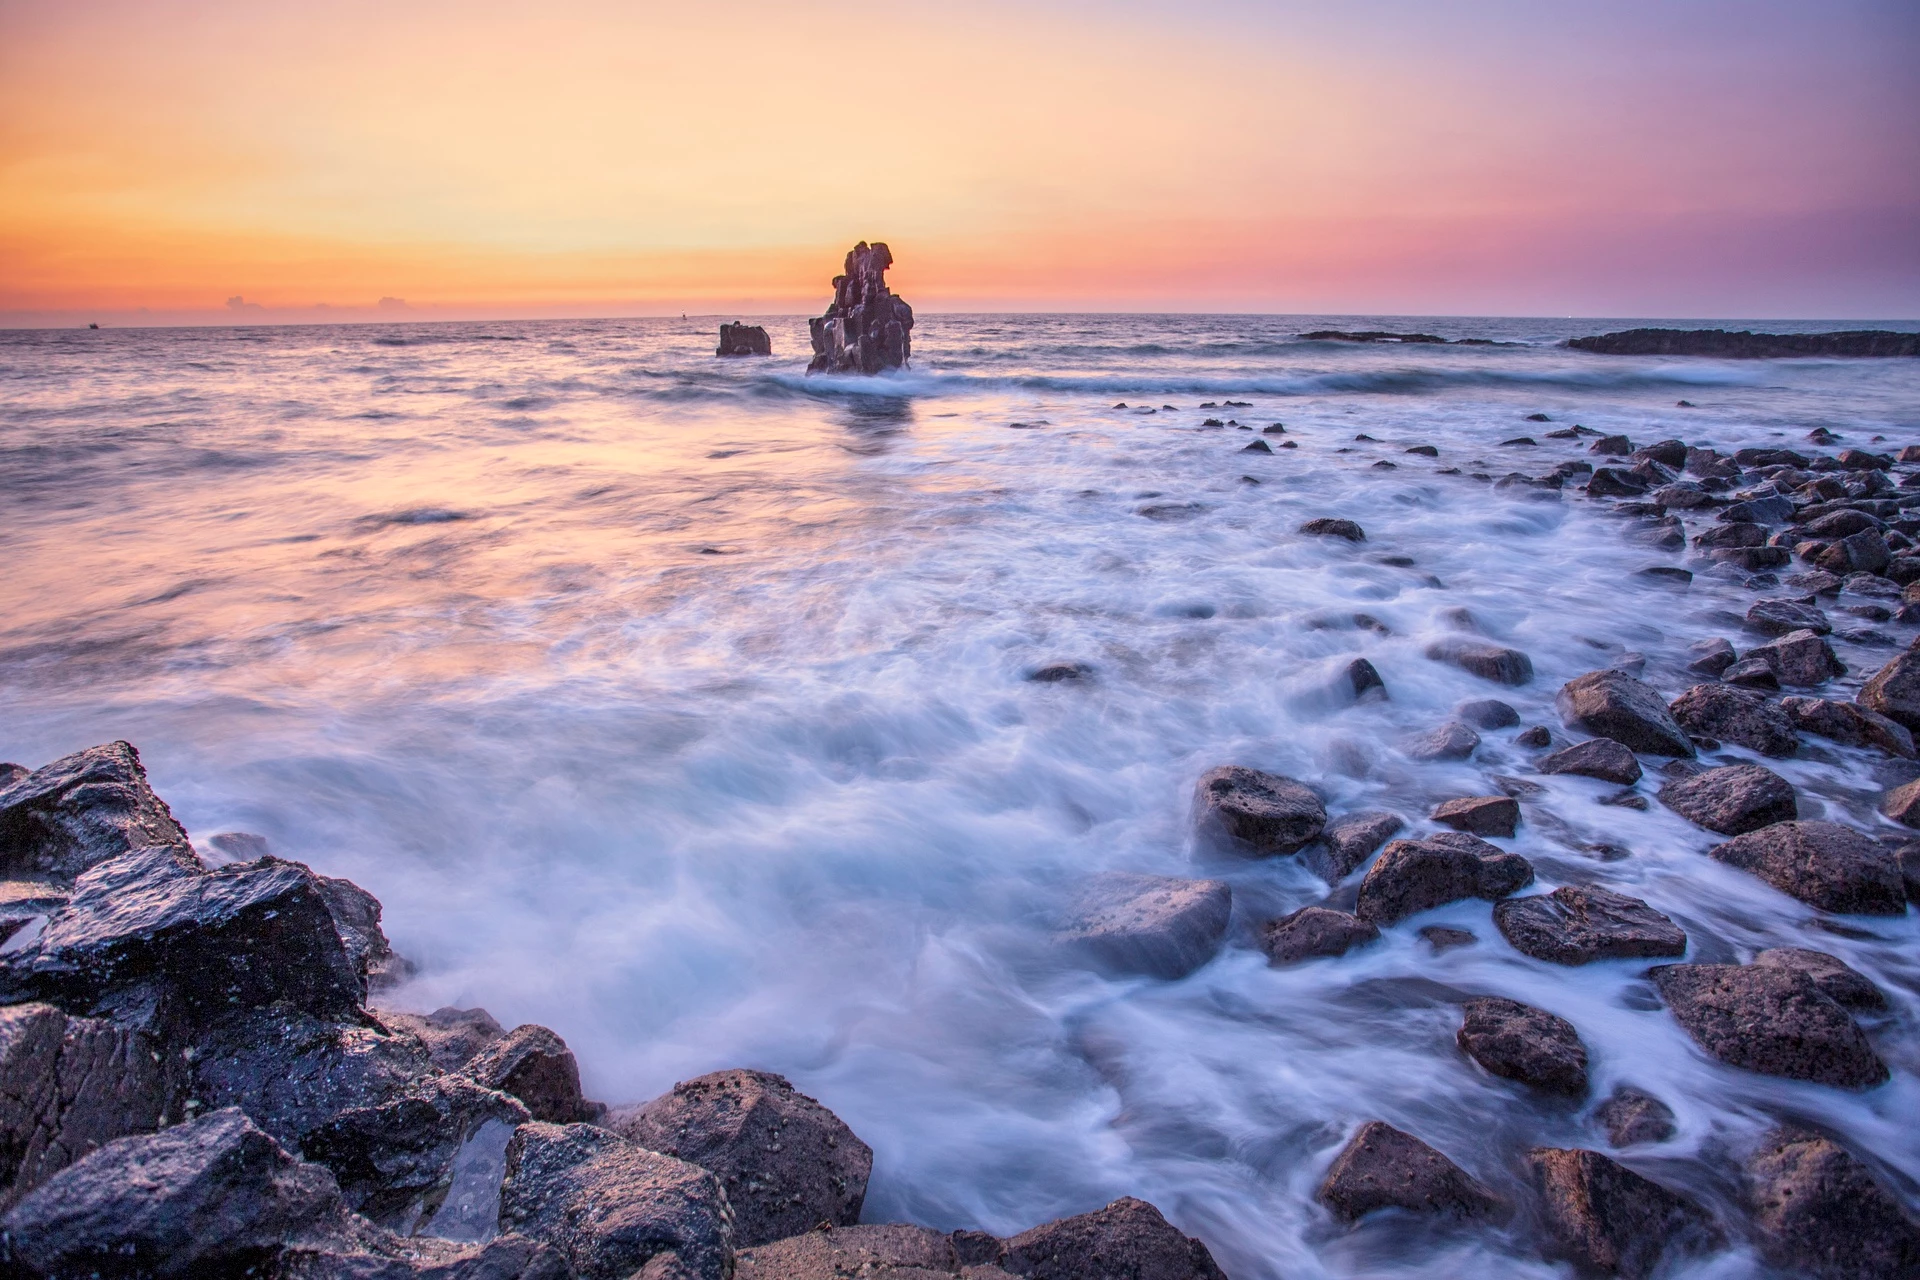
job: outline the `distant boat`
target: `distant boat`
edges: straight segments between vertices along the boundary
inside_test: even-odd
[[[98,330],[100,326],[96,323],[90,323],[88,327],[92,330]]]

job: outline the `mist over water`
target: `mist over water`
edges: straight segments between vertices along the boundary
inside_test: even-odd
[[[1784,1115],[1835,1128],[1911,1199],[1920,1187],[1920,959],[1915,918],[1831,920],[1702,854],[1718,838],[1667,812],[1598,805],[1599,781],[1535,775],[1512,730],[1490,731],[1472,761],[1421,764],[1401,749],[1467,698],[1500,697],[1557,730],[1551,696],[1566,679],[1634,651],[1667,697],[1687,687],[1686,646],[1710,634],[1752,644],[1738,623],[1756,593],[1706,565],[1634,544],[1601,504],[1435,472],[1543,473],[1587,446],[1539,435],[1575,423],[1648,441],[1798,446],[1816,425],[1878,450],[1920,442],[1920,362],[1634,360],[1584,355],[1551,343],[1632,322],[925,315],[911,373],[876,379],[805,378],[803,321],[773,322],[774,360],[715,360],[711,324],[629,321],[0,334],[0,757],[36,765],[93,743],[126,737],[195,839],[236,828],[380,896],[393,944],[421,968],[394,1006],[484,1005],[503,1021],[549,1024],[577,1051],[590,1097],[627,1103],[721,1066],[777,1070],[839,1113],[876,1151],[865,1219],[1011,1232],[1132,1193],[1204,1239],[1233,1278],[1563,1274],[1534,1256],[1526,1225],[1432,1233],[1391,1216],[1338,1230],[1310,1194],[1355,1124],[1377,1117],[1416,1133],[1516,1200],[1528,1146],[1606,1146],[1587,1104],[1548,1102],[1480,1070],[1453,1046],[1461,998],[1505,994],[1570,1018],[1592,1055],[1593,1100],[1630,1081],[1675,1107],[1680,1136],[1624,1161],[1717,1207],[1731,1223],[1740,1149]],[[1733,960],[1779,944],[1832,951],[1887,990],[1894,1012],[1867,1025],[1894,1079],[1862,1095],[1731,1070],[1697,1051],[1628,961],[1561,969],[1513,952],[1477,900],[1420,915],[1346,958],[1273,969],[1250,941],[1259,922],[1330,895],[1299,859],[1211,861],[1188,835],[1194,779],[1228,762],[1300,777],[1336,812],[1392,808],[1420,835],[1433,804],[1515,774],[1541,785],[1510,848],[1533,860],[1541,888],[1596,882],[1647,900],[1688,930],[1691,959]],[[1228,879],[1237,932],[1217,960],[1181,982],[1102,977],[1047,945],[1048,922],[1090,874],[1116,869]],[[1912,767],[1816,739],[1776,768],[1801,790],[1802,813],[1893,835],[1873,801]],[[1534,683],[1508,691],[1421,656],[1458,607],[1535,662]],[[1911,638],[1911,629],[1835,616],[1848,693]],[[1414,329],[1521,346],[1364,347],[1293,340],[1316,327]],[[1383,673],[1391,699],[1350,706],[1329,691],[1344,664],[1364,655]],[[1252,435],[1205,419],[1284,425],[1297,450],[1243,454]],[[1674,1274],[1743,1277],[1758,1266],[1740,1243]],[[1472,929],[1478,945],[1436,956],[1414,931],[1427,923]],[[1359,520],[1364,545],[1296,535],[1316,515]],[[1056,660],[1089,663],[1091,681],[1035,685],[1023,676]],[[1659,562],[1697,570],[1684,592],[1633,575]]]

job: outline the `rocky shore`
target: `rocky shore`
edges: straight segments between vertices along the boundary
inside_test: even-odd
[[[1741,331],[1643,328],[1572,339],[1566,343],[1569,348],[1603,354],[1638,356],[1657,355],[1703,356],[1730,359],[1807,358],[1887,358],[1920,356],[1920,333],[1880,330],[1858,330],[1808,334],[1772,334]]]

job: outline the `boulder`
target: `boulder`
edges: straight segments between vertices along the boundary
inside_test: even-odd
[[[1480,736],[1463,722],[1453,720],[1409,741],[1405,747],[1406,754],[1413,759],[1424,761],[1461,760],[1470,757],[1480,744]]]
[[[1798,816],[1796,795],[1791,784],[1774,772],[1756,765],[1735,765],[1709,769],[1667,782],[1659,791],[1660,802],[1702,828],[1728,835],[1738,835],[1780,822],[1792,821]]]
[[[1641,779],[1642,770],[1632,751],[1623,744],[1608,738],[1594,738],[1550,755],[1538,762],[1541,772],[1549,774],[1570,774],[1592,777],[1620,785],[1631,785]]]
[[[1687,668],[1690,672],[1716,678],[1737,661],[1737,655],[1731,643],[1724,639],[1716,637],[1693,644],[1688,651],[1693,655]]]
[[[1153,1205],[1127,1196],[1099,1210],[1041,1225],[1008,1239],[999,1266],[1007,1272],[1035,1280],[1112,1280],[1116,1278],[1147,1280],[1226,1280],[1204,1244],[1172,1228]]]
[[[1596,497],[1635,497],[1645,494],[1650,485],[1630,472],[1617,467],[1600,467],[1594,471],[1587,487],[1588,495]]]
[[[1916,752],[1911,733],[1902,725],[1857,703],[1791,696],[1780,699],[1779,707],[1796,730],[1827,738],[1848,746],[1871,746],[1901,758],[1915,758]]]
[[[1910,827],[1920,827],[1920,778],[1889,790],[1883,794],[1879,807],[1882,812],[1903,825]]]
[[[835,297],[823,316],[808,321],[813,354],[807,373],[837,373],[876,374],[887,369],[905,367],[911,355],[910,333],[914,322],[912,308],[885,285],[885,271],[894,263],[887,244],[859,242],[846,256],[843,274],[834,278]]]
[[[1350,661],[1335,682],[1336,693],[1343,698],[1349,698],[1358,701],[1377,689],[1380,699],[1388,696],[1384,680],[1368,659],[1360,658]]]
[[[1733,503],[1718,514],[1718,520],[1729,522],[1755,522],[1763,524],[1778,524],[1788,520],[1793,516],[1795,509],[1792,500],[1776,493]]]
[[[959,1276],[963,1265],[951,1237],[929,1228],[906,1225],[846,1225],[827,1230],[823,1221],[820,1229],[743,1249],[738,1255],[733,1280],[842,1280],[847,1277],[873,1277],[877,1280],[931,1280],[936,1276]],[[999,1241],[992,1242],[997,1255]]]
[[[1691,964],[1655,967],[1649,975],[1678,1022],[1701,1048],[1724,1063],[1756,1072],[1847,1088],[1869,1087],[1888,1079],[1888,1072],[1863,1033],[1846,1011],[1820,991],[1805,972],[1787,967]]]
[[[505,1028],[483,1009],[462,1009],[443,1007],[429,1014],[419,1015],[382,1010],[377,1017],[387,1028],[413,1036],[420,1042],[433,1064],[447,1071],[458,1071],[487,1045],[505,1035]]]
[[[1726,864],[1750,872],[1777,889],[1819,909],[1842,914],[1900,915],[1905,913],[1905,888],[1895,856],[1861,833],[1831,822],[1795,821],[1772,824],[1709,848],[1708,855]]]
[[[1578,1149],[1536,1148],[1527,1157],[1538,1188],[1543,1219],[1553,1246],[1551,1252],[1584,1268],[1633,1278],[1649,1276],[1669,1252],[1689,1241],[1704,1244],[1711,1238],[1711,1221],[1696,1203],[1663,1187],[1598,1152]]]
[[[519,1126],[508,1144],[500,1200],[500,1227],[543,1241],[562,1255],[582,1280],[626,1280],[648,1266],[647,1280],[659,1276],[682,1280],[728,1280],[733,1270],[732,1218],[724,1191],[715,1175],[692,1164],[650,1150],[612,1131],[585,1124],[560,1125],[532,1122]]]
[[[737,322],[720,324],[718,345],[715,355],[725,357],[772,356],[770,339],[764,327]]]
[[[1641,900],[1595,886],[1565,886],[1548,894],[1506,899],[1494,904],[1493,921],[1513,947],[1534,958],[1564,965],[1579,965],[1606,959],[1680,956],[1685,952],[1688,943],[1683,929]]]
[[[1237,766],[1227,766],[1214,769],[1199,779],[1195,801],[1202,833],[1226,837],[1224,843],[1259,855],[1295,852],[1318,837],[1326,824],[1326,812],[1318,796],[1294,779]]]
[[[1267,924],[1261,929],[1260,944],[1274,964],[1289,964],[1313,958],[1339,957],[1354,947],[1376,941],[1380,936],[1377,926],[1347,913],[1317,906],[1308,906]]]
[[[1622,434],[1601,436],[1589,448],[1590,453],[1606,456],[1628,456],[1634,451],[1630,438]]]
[[[1722,685],[1702,685],[1690,688],[1669,704],[1673,720],[1689,734],[1735,743],[1767,756],[1779,758],[1792,755],[1797,748],[1797,736],[1783,712],[1758,692]]]
[[[1779,1130],[1769,1135],[1747,1165],[1749,1202],[1762,1256],[1784,1272],[1814,1280],[1877,1280],[1920,1275],[1920,1228],[1869,1166],[1829,1138],[1800,1130]]]
[[[1328,881],[1338,882],[1354,871],[1405,825],[1398,815],[1382,811],[1363,811],[1332,818],[1323,830],[1321,840],[1324,854],[1319,858]]]
[[[1463,1007],[1465,1018],[1456,1038],[1461,1049],[1492,1074],[1524,1083],[1550,1093],[1579,1097],[1587,1091],[1587,1053],[1571,1023],[1549,1012],[1502,997],[1483,997],[1467,1001]]]
[[[846,1228],[858,1222],[872,1166],[872,1151],[834,1113],[775,1073],[729,1069],[677,1084],[671,1092],[639,1107],[615,1113],[608,1126],[646,1148],[705,1168],[719,1179],[734,1213],[734,1243],[743,1248],[799,1235],[823,1223]]]
[[[1354,521],[1339,518],[1324,517],[1310,520],[1302,524],[1299,528],[1300,533],[1311,536],[1339,538],[1354,542],[1360,542],[1365,540],[1364,530]]]
[[[1780,681],[1773,668],[1763,656],[1749,656],[1728,667],[1721,677],[1724,682],[1744,688],[1775,692],[1781,688]]]
[[[1316,1194],[1316,1199],[1342,1221],[1351,1222],[1379,1209],[1395,1208],[1422,1215],[1442,1215],[1463,1220],[1495,1216],[1504,1206],[1496,1195],[1437,1150],[1413,1136],[1378,1120],[1365,1123],[1337,1156]]]
[[[1790,632],[1749,650],[1747,657],[1764,660],[1780,685],[1803,687],[1818,685],[1833,677],[1846,674],[1846,666],[1836,657],[1829,641],[1805,629]]]
[[[1791,969],[1805,973],[1822,993],[1844,1008],[1877,1011],[1887,1009],[1887,998],[1872,981],[1837,957],[1816,950],[1791,947],[1779,947],[1760,951],[1752,960],[1758,966]]]
[[[1362,920],[1381,926],[1394,924],[1416,913],[1464,898],[1477,897],[1492,901],[1509,895],[1532,881],[1532,867],[1526,860],[1466,833],[1444,832],[1419,840],[1393,840],[1368,872],[1359,889],[1355,915]]]
[[[1920,730],[1920,653],[1908,650],[1890,661],[1866,683],[1857,696],[1857,701],[1869,710],[1886,717],[1911,731]]]
[[[184,862],[192,859],[186,833],[150,787],[134,746],[118,741],[71,754],[0,788],[0,877],[69,883],[90,867],[135,849],[164,847]]]
[[[1799,630],[1807,630],[1822,636],[1831,633],[1831,624],[1823,612],[1813,606],[1783,599],[1763,599],[1751,606],[1746,615],[1748,625],[1768,635],[1783,636]]]
[[[1519,806],[1514,798],[1504,795],[1452,798],[1438,805],[1432,815],[1434,820],[1450,827],[1479,836],[1495,836],[1510,838],[1515,834],[1520,818]]]
[[[411,965],[393,952],[381,926],[382,907],[374,896],[348,880],[316,875],[315,883],[325,902],[349,958],[368,989],[392,987],[411,973]]]
[[[1674,1112],[1664,1103],[1640,1089],[1624,1085],[1619,1087],[1596,1109],[1595,1117],[1606,1131],[1611,1144],[1616,1147],[1665,1142],[1676,1133]]]
[[[1766,525],[1750,522],[1734,522],[1712,525],[1692,538],[1693,545],[1705,551],[1720,548],[1758,547],[1767,544],[1768,534]]]
[[[1565,723],[1585,732],[1621,743],[1631,750],[1656,755],[1692,758],[1695,748],[1654,689],[1622,671],[1597,669],[1570,680],[1556,695],[1556,705]]]
[[[1430,644],[1424,652],[1428,659],[1448,663],[1483,679],[1510,686],[1519,686],[1530,682],[1534,674],[1530,658],[1524,652],[1488,643],[1457,637],[1452,637]]]
[[[1832,510],[1802,525],[1805,535],[1819,539],[1837,539],[1868,530],[1879,530],[1882,526],[1874,517],[1857,510],[1845,508],[1838,510]]]
[[[1456,718],[1479,729],[1491,730],[1510,727],[1519,724],[1519,713],[1511,705],[1496,699],[1477,699],[1461,703],[1455,710]]]
[[[510,1095],[524,1104],[534,1119],[559,1125],[598,1118],[582,1095],[577,1061],[563,1040],[548,1028],[526,1023],[485,1046],[464,1065],[461,1072],[485,1088]]]
[[[1084,953],[1098,963],[1121,972],[1138,972],[1171,979],[1186,976],[1212,959],[1224,939],[1231,912],[1231,891],[1224,881],[1184,879],[1117,872],[1098,875],[1079,893],[1056,935],[1071,949]]]

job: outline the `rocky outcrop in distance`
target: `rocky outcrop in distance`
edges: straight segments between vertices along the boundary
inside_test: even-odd
[[[823,316],[809,320],[813,357],[808,367],[808,373],[854,373],[870,375],[907,366],[911,355],[911,331],[915,320],[911,306],[887,287],[884,274],[894,261],[887,244],[859,242],[847,255],[843,274],[834,278],[835,297]]]
[[[1817,357],[1875,358],[1920,356],[1920,333],[1879,330],[1859,330],[1806,334],[1773,334],[1742,331],[1642,328],[1571,339],[1566,344],[1569,348],[1602,354],[1636,356],[1659,355],[1700,356],[1734,359]]]
[[[737,322],[720,325],[718,346],[715,355],[725,357],[772,356],[771,340],[764,327]]]

